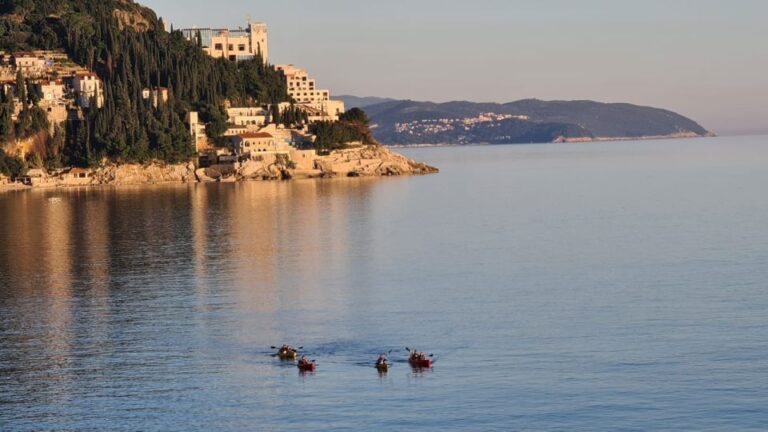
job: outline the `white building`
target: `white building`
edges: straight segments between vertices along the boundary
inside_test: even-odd
[[[208,141],[206,133],[206,125],[200,121],[198,112],[192,111],[187,114],[187,121],[194,148],[196,153],[208,147]]]
[[[275,138],[272,134],[265,132],[251,132],[238,135],[231,138],[235,152],[238,156],[247,157],[252,159],[267,155],[286,154],[290,154],[292,148],[286,143]]]
[[[267,113],[262,107],[232,107],[227,109],[228,118],[230,123],[237,126],[245,126],[249,129],[257,129],[263,126],[267,123]]]
[[[331,100],[330,91],[326,89],[321,89],[317,87],[316,80],[311,78],[306,70],[290,65],[278,65],[277,69],[282,71],[286,78],[288,93],[298,107],[308,107],[312,110],[307,110],[311,117],[320,118],[324,120],[338,120],[338,116],[345,112],[345,107],[343,101]]]
[[[162,87],[155,87],[153,88],[147,88],[143,89],[142,94],[143,99],[150,101],[150,102],[154,108],[157,108],[161,102],[166,103],[169,98],[169,92],[168,88]]]
[[[19,70],[20,70],[27,76],[35,75],[40,73],[47,69],[49,62],[44,56],[38,55],[31,53],[15,53],[13,56],[13,65]]]
[[[36,83],[36,90],[41,97],[41,101],[51,104],[61,101],[65,98],[65,88],[64,83],[60,80],[47,80]]]
[[[86,108],[90,107],[91,100],[95,100],[97,109],[103,107],[104,103],[104,94],[103,83],[95,73],[89,72],[77,72],[73,78],[73,86],[75,95],[77,102],[81,107]]]
[[[203,49],[206,53],[215,58],[223,58],[234,61],[250,60],[260,53],[266,64],[269,58],[268,30],[266,23],[260,22],[253,23],[249,22],[247,28],[234,30],[226,29],[197,28],[183,29],[182,33],[188,40],[196,42],[199,34]]]

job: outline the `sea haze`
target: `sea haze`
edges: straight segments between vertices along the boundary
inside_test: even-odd
[[[764,430],[768,428],[768,203],[768,140],[765,136],[664,141],[407,149],[408,155],[441,168],[439,175],[378,180],[356,179],[105,189],[38,190],[0,194],[0,420],[1,430],[418,430]],[[300,376],[294,366],[272,358],[271,344],[300,344],[319,365],[316,375]],[[406,345],[435,354],[435,370],[415,373],[404,362]],[[379,353],[390,350],[395,364],[388,376],[379,376],[371,364]]]

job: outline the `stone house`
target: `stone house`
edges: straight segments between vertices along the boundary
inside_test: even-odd
[[[252,132],[242,134],[232,137],[233,146],[236,156],[254,158],[266,155],[286,154],[290,154],[291,147],[284,142],[277,140],[272,134],[265,132]]]

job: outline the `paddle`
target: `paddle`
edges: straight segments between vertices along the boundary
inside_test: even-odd
[[[411,351],[408,347],[404,348],[410,353]],[[429,357],[434,357],[434,354],[429,354]],[[390,352],[391,354],[391,351]]]

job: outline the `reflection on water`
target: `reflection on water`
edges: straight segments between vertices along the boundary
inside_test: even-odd
[[[168,368],[183,377],[184,372],[172,368],[188,360],[184,343],[173,339],[188,337],[217,346],[223,338],[229,338],[228,344],[251,343],[256,330],[259,340],[278,342],[285,336],[273,325],[297,310],[341,314],[344,307],[339,285],[317,290],[318,281],[346,277],[327,273],[346,268],[350,260],[349,237],[366,232],[374,181],[363,179],[226,185],[187,185],[141,188],[44,190],[0,196],[0,245],[1,311],[0,365],[5,379],[12,379],[14,403],[57,407],[82,395],[80,376],[114,375],[131,364],[142,369]],[[108,393],[109,382],[103,382],[99,390]],[[224,367],[219,360],[208,367]],[[10,395],[0,392],[0,402]],[[367,252],[357,247],[355,254]]]
[[[687,429],[764,430],[767,423],[768,290],[768,199],[768,148],[761,137],[658,142],[416,149],[413,156],[441,167],[440,175],[422,177],[34,191],[0,194],[0,430],[7,430],[577,430]],[[280,362],[270,347],[285,343],[306,347],[302,352],[319,363],[315,375],[300,375],[294,362]],[[408,364],[406,346],[435,354],[435,369],[415,372]],[[381,377],[373,366],[381,352],[390,352],[391,370]]]

